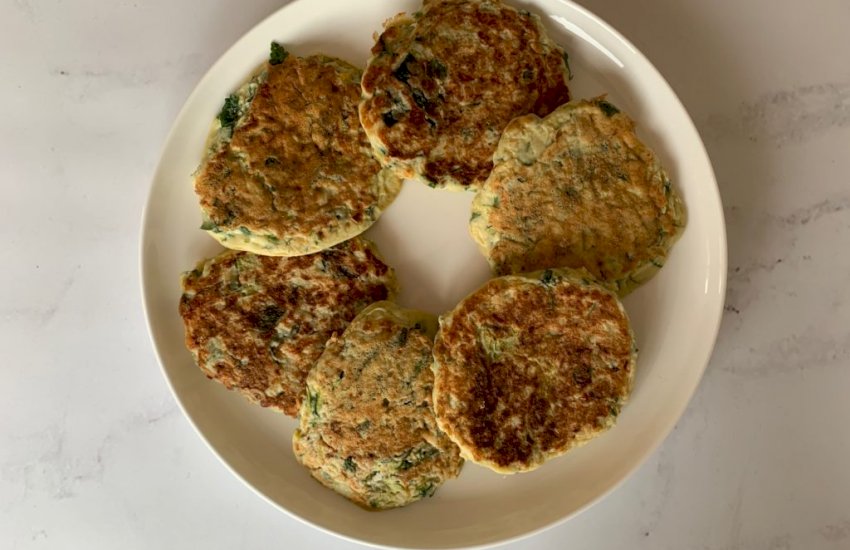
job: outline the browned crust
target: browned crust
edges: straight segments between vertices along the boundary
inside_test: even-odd
[[[369,241],[356,238],[316,254],[289,258],[261,256],[245,252],[228,251],[202,263],[194,270],[185,274],[179,310],[185,325],[185,343],[206,375],[231,389],[236,389],[255,402],[295,417],[303,397],[306,376],[333,333],[342,331],[356,314],[371,303],[392,296],[395,291],[394,273],[377,257]],[[281,386],[280,393],[274,396],[266,393],[277,385]]]
[[[429,337],[422,328],[409,328],[388,317],[360,318],[356,325],[357,333],[352,333],[353,325],[341,336],[331,341],[311,377],[312,382],[322,391],[322,414],[327,416],[322,435],[325,442],[342,453],[389,457],[422,442],[423,435],[437,431],[432,402],[433,375],[430,368],[433,337]],[[364,421],[369,423],[366,438],[360,426]]]
[[[637,138],[634,121],[600,96],[589,101],[576,101],[562,107],[543,120],[531,116],[516,119],[506,128],[496,155],[496,166],[474,202],[470,228],[497,274],[521,273],[552,267],[585,268],[597,279],[615,284],[622,296],[645,281],[660,268],[685,223],[684,209],[680,199],[654,153]],[[550,140],[535,159],[524,162],[521,157],[524,140],[547,131]]]
[[[365,128],[373,132],[386,149],[385,160],[407,177],[419,176],[431,185],[441,187],[455,183],[467,187],[478,187],[492,169],[492,156],[502,129],[516,116],[532,112],[542,116],[568,100],[567,73],[562,50],[550,42],[538,20],[527,12],[519,11],[496,0],[443,0],[425,2],[422,10],[412,18],[398,17],[390,20],[372,50],[373,57],[365,70],[362,83],[365,98],[359,114]],[[424,171],[416,174],[409,162],[424,157]],[[396,122],[388,126],[388,112]]]
[[[395,195],[397,188],[388,190],[377,175],[381,167],[372,155],[369,142],[360,125],[357,111],[360,98],[360,71],[343,61],[319,55],[301,58],[290,54],[280,65],[266,65],[267,78],[259,87],[247,113],[234,130],[231,141],[221,150],[213,154],[199,170],[194,184],[202,206],[216,233],[237,232],[243,227],[284,242],[288,239],[312,236],[320,242],[339,234],[352,236],[366,229]]]
[[[501,472],[530,470],[594,436],[610,426],[629,393],[634,366],[633,339],[625,312],[614,294],[596,285],[576,282],[560,271],[548,271],[549,277],[510,276],[492,279],[441,319],[441,327],[435,340],[435,410],[441,428],[459,445],[467,458]],[[496,354],[491,350],[502,346],[506,349]]]
[[[446,479],[457,476],[463,461],[456,446],[438,429],[433,410],[432,395],[434,377],[431,369],[433,337],[436,319],[420,312],[405,310],[390,302],[378,302],[361,312],[340,336],[332,337],[307,379],[308,400],[302,404],[299,429],[292,440],[297,460],[309,468],[317,480],[370,510],[403,505],[431,494]]]

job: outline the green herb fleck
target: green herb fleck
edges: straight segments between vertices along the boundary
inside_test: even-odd
[[[230,94],[225,100],[222,108],[218,116],[218,118],[223,128],[228,128],[232,129],[235,125],[239,117],[239,102],[236,94]]]
[[[273,329],[284,314],[284,311],[280,309],[277,305],[271,305],[264,307],[257,317],[255,323],[258,329],[262,332],[267,332]]]
[[[215,223],[208,219],[204,219],[200,228],[201,230],[216,232],[220,232],[220,230]]]
[[[247,228],[244,226],[240,226],[239,229],[242,234],[246,236],[250,236],[251,235],[251,231]]]
[[[358,274],[352,271],[347,267],[345,265],[339,264],[338,265],[332,264],[331,267],[334,268],[335,273],[333,274],[339,278],[356,279],[360,276]]]
[[[436,59],[432,59],[429,61],[428,68],[429,76],[439,79],[445,79],[448,73],[447,67],[443,63]]]
[[[270,47],[270,56],[269,63],[272,65],[276,65],[280,64],[288,57],[289,53],[285,49],[285,48],[276,42],[272,41]]]
[[[592,380],[592,371],[590,366],[585,365],[577,367],[573,370],[572,375],[573,380],[577,385],[581,386],[585,386],[590,384]]]
[[[426,368],[430,365],[431,361],[429,356],[418,361],[414,366],[414,375],[417,376]]]
[[[436,486],[431,482],[427,482],[426,484],[417,487],[417,495],[421,498],[428,497],[432,497],[436,490]]]
[[[419,107],[423,110],[427,110],[430,105],[430,101],[428,99],[422,91],[418,89],[413,89],[412,94],[414,101],[418,107]]]
[[[617,108],[607,101],[605,100],[599,100],[598,105],[603,112],[607,117],[611,117],[616,114],[620,112]]]
[[[568,76],[568,80],[572,80],[573,78],[573,73],[572,73],[569,61],[569,57],[568,53],[564,50],[563,55],[564,62],[567,70]]]
[[[365,432],[368,431],[371,426],[371,422],[369,420],[365,420],[356,426],[356,429],[359,434],[363,437]]]
[[[415,57],[408,53],[402,61],[398,68],[393,71],[393,76],[400,81],[406,83],[410,75],[410,70],[408,64],[416,61]]]
[[[308,387],[308,404],[313,416],[319,416],[318,410],[319,404],[319,396],[318,392],[313,392]]]
[[[357,467],[351,455],[344,460],[343,467],[345,471],[351,472],[355,472],[357,468]]]
[[[403,327],[397,336],[395,342],[398,347],[403,347],[407,343],[409,336],[409,330],[407,327]]]
[[[546,269],[541,277],[541,282],[546,285],[552,285],[555,281],[555,273],[550,269]]]
[[[408,449],[402,456],[399,461],[398,468],[399,471],[404,471],[425,461],[436,457],[439,453],[438,449],[430,445],[417,449]]]
[[[415,464],[409,459],[412,449],[408,449],[403,455],[399,461],[398,470],[400,471],[404,471],[408,469]]]

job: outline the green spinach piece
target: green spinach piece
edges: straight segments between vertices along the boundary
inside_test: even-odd
[[[618,108],[617,108],[607,101],[603,100],[599,100],[598,104],[600,108],[607,117],[611,117],[616,114],[620,112]]]
[[[233,129],[239,117],[239,101],[236,94],[230,94],[225,100],[222,108],[218,116],[220,122],[222,127]]]
[[[269,61],[270,65],[276,65],[280,64],[288,57],[289,53],[285,49],[285,48],[276,42],[272,41],[270,47],[270,56]]]

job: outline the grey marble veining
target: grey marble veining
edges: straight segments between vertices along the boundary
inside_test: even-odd
[[[281,2],[122,2],[15,0],[0,4],[0,114],[0,163],[3,213],[0,217],[0,350],[0,548],[168,548],[299,547],[360,548],[305,527],[260,500],[224,469],[194,433],[168,392],[145,333],[138,291],[137,242],[141,210],[166,131],[194,84],[225,49]],[[713,162],[724,202],[729,239],[729,275],[726,307],[715,354],[686,413],[660,449],[613,494],[572,521],[507,548],[603,548],[733,550],[850,549],[850,291],[850,139],[850,4],[842,0],[823,0],[814,3],[734,2],[583,0],[584,4],[618,28],[652,60],[678,93],[697,124]]]

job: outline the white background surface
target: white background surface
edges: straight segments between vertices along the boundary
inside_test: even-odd
[[[242,34],[280,5],[281,1],[125,2],[6,0],[0,8],[0,254],[0,350],[0,548],[360,548],[306,528],[265,503],[228,473],[183,419],[162,378],[145,332],[138,289],[137,238],[142,205],[166,132],[187,95],[212,62]],[[730,251],[727,308],[714,357],[688,411],[665,443],[630,480],[604,501],[568,523],[506,548],[850,549],[850,289],[850,5],[843,0],[775,3],[765,0],[708,2],[585,0],[586,5],[630,38],[664,74],[693,116],[711,155],[726,207]]]

